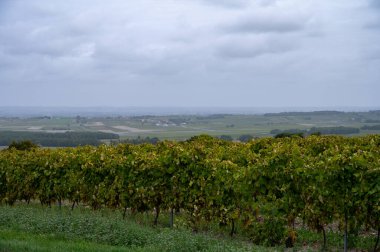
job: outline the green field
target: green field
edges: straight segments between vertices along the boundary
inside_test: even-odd
[[[286,130],[295,129],[307,131],[314,127],[351,127],[359,129],[359,132],[351,135],[357,135],[376,134],[380,133],[380,129],[374,130],[366,130],[360,129],[364,126],[376,126],[380,125],[380,111],[364,112],[345,112],[322,111],[318,112],[297,112],[272,114],[240,115],[221,114],[211,115],[182,115],[162,116],[100,117],[45,117],[23,118],[14,118],[4,117],[0,118],[0,131],[18,131],[37,132],[60,133],[69,131],[82,132],[101,132],[114,133],[119,135],[121,140],[140,137],[156,137],[162,140],[166,139],[185,140],[195,135],[206,134],[213,136],[227,135],[235,139],[242,135],[247,134],[258,137],[272,136],[271,131],[276,129],[281,130]],[[105,139],[104,142],[110,142]]]

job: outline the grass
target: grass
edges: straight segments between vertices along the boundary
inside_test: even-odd
[[[130,215],[124,221],[120,211],[107,209],[93,211],[85,207],[79,207],[71,211],[69,206],[65,206],[61,209],[56,206],[49,208],[35,204],[26,205],[21,202],[12,207],[0,204],[0,252],[11,251],[180,251],[280,251],[320,251],[322,244],[322,234],[315,233],[301,227],[297,229],[297,238],[294,248],[287,249],[283,246],[271,247],[256,246],[251,243],[239,232],[233,239],[228,236],[228,226],[224,232],[216,224],[210,223],[202,227],[200,233],[194,233],[187,227],[184,216],[176,216],[176,227],[172,229],[167,227],[167,217],[163,214],[157,227],[152,226],[153,217],[148,214],[138,214],[134,216]],[[339,251],[343,246],[343,234],[336,231],[328,231],[327,236],[328,251]],[[376,235],[364,235],[350,241],[355,240],[354,247],[362,251],[372,251]]]
[[[123,221],[119,212],[110,210],[93,211],[83,208],[72,211],[65,207],[60,210],[58,207],[47,208],[35,205],[17,205],[13,207],[0,206],[0,251],[180,251],[261,251],[270,250],[260,247],[256,247],[248,243],[244,243],[230,239],[224,239],[203,234],[195,234],[185,229],[171,229],[163,227],[155,227],[144,225],[140,225],[130,220]]]
[[[295,251],[302,251],[306,249],[312,251],[317,251],[321,250],[323,243],[323,237],[321,233],[312,232],[304,228],[300,228],[297,232],[297,240],[293,249]],[[350,251],[372,251],[375,243],[375,235],[366,235],[358,237],[354,237],[350,235],[349,238],[349,245]],[[343,239],[343,233],[335,231],[330,231],[326,233],[327,239],[327,251],[342,251],[344,246]]]
[[[82,252],[111,251],[113,252],[132,251],[132,249],[121,247],[112,246],[89,242],[82,240],[70,240],[55,235],[43,234],[36,234],[26,233],[18,231],[8,230],[0,230],[0,252],[22,251],[29,252],[51,251],[62,252],[75,251]]]

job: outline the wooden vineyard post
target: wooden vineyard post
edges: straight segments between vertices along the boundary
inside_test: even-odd
[[[170,211],[169,223],[169,227],[172,228],[173,228],[174,224],[174,210],[172,207]]]
[[[347,218],[347,212],[345,215],[345,223],[344,238],[344,252],[347,252],[348,246],[348,230],[346,229],[348,229],[347,225],[348,226],[347,220],[348,216]]]

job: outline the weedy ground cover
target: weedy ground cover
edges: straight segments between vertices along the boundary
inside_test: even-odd
[[[147,224],[139,224],[130,218],[123,220],[120,211],[105,210],[94,211],[80,206],[71,212],[70,207],[61,207],[53,206],[49,208],[32,204],[28,205],[18,204],[12,207],[6,206],[0,206],[0,251],[253,251],[262,251],[267,249],[236,241],[203,234],[195,234],[188,230],[181,228],[171,229],[164,227],[154,227]]]
[[[174,228],[168,228],[168,214],[164,214],[160,217],[158,226],[153,227],[154,214],[149,212],[142,214],[128,214],[123,220],[122,212],[108,209],[102,209],[95,211],[82,206],[77,207],[72,211],[70,206],[54,206],[50,208],[33,203],[28,205],[19,203],[14,206],[0,206],[0,251],[81,251],[85,252],[90,251],[319,251],[321,247],[321,235],[301,227],[297,229],[297,238],[293,248],[286,249],[285,245],[272,247],[255,246],[243,236],[247,235],[239,232],[232,239],[228,234],[228,228],[223,232],[217,224],[210,223],[204,224],[197,234],[193,232],[186,221],[186,215],[176,214],[176,224]],[[342,236],[339,232],[327,232],[329,246],[328,251],[339,251],[342,246]],[[370,251],[376,236],[366,235],[355,240],[355,247],[362,251]]]

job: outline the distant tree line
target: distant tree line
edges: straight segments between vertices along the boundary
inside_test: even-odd
[[[289,112],[271,113],[267,113],[263,115],[266,116],[303,116],[307,115],[312,116],[323,116],[340,115],[344,114],[347,112],[335,111],[315,111],[311,112]]]
[[[287,129],[285,130],[275,129],[270,131],[270,134],[276,135],[281,134],[304,134],[308,131],[307,130],[299,129]]]
[[[254,140],[254,136],[253,136],[249,134],[244,134],[240,136],[239,136],[238,140],[241,142],[248,142],[252,140],[253,138]]]
[[[160,140],[160,139],[156,137],[147,137],[143,138],[139,136],[137,138],[131,139],[126,139],[119,141],[114,141],[112,142],[117,144],[119,143],[130,144],[134,144],[134,145],[147,143],[152,144],[156,144],[161,141]]]
[[[162,141],[159,138],[155,137],[145,137],[138,136],[137,138],[118,140],[116,140],[110,141],[114,144],[124,143],[125,144],[132,144],[136,145],[141,144],[156,144]],[[236,139],[229,135],[223,135],[214,137],[217,139],[220,139],[226,141],[234,141],[236,140],[242,142],[248,142],[253,139],[255,138],[255,137],[249,134],[244,134],[240,136],[236,138]],[[185,141],[189,141],[189,140],[197,137],[198,136],[193,136],[193,137]]]
[[[22,151],[29,150],[40,147],[38,145],[29,140],[25,140],[23,141],[18,141],[20,142],[13,141],[8,147],[8,149],[12,149],[13,148],[19,150],[24,150]]]
[[[218,138],[225,141],[233,141],[234,140],[232,136],[228,135],[222,135],[218,137],[216,138]]]
[[[17,142],[29,140],[32,142],[42,146],[49,147],[73,147],[83,145],[90,145],[97,146],[101,144],[101,140],[110,139],[119,139],[119,135],[111,133],[97,132],[73,132],[57,133],[35,132],[19,131],[21,132],[13,131],[4,131],[0,133],[0,146],[9,146],[13,142]]]
[[[380,120],[370,119],[368,119],[363,122],[365,123],[380,123]]]
[[[364,125],[364,126],[360,128],[363,130],[380,130],[380,125],[374,125],[370,126],[368,125]]]
[[[227,116],[229,116],[229,114],[211,114],[213,115],[197,116],[196,119],[199,120],[215,119],[223,119]]]
[[[248,134],[243,134],[236,138],[236,139],[229,135],[225,135],[217,136],[216,138],[226,141],[236,141],[234,140],[241,142],[248,142],[256,138],[252,135]]]
[[[304,133],[294,133],[284,132],[282,133],[277,134],[273,137],[275,138],[279,138],[294,137],[304,137]]]
[[[309,133],[312,134],[318,132],[325,135],[336,135],[355,134],[360,133],[360,129],[359,128],[351,127],[337,126],[339,127],[314,127],[310,129]]]
[[[359,128],[351,127],[340,126],[336,127],[313,127],[310,129],[289,129],[283,130],[275,129],[271,131],[270,130],[270,134],[276,135],[283,134],[290,134],[302,136],[303,134],[308,135],[320,134],[327,135],[340,135],[355,134],[360,133],[360,129]]]

